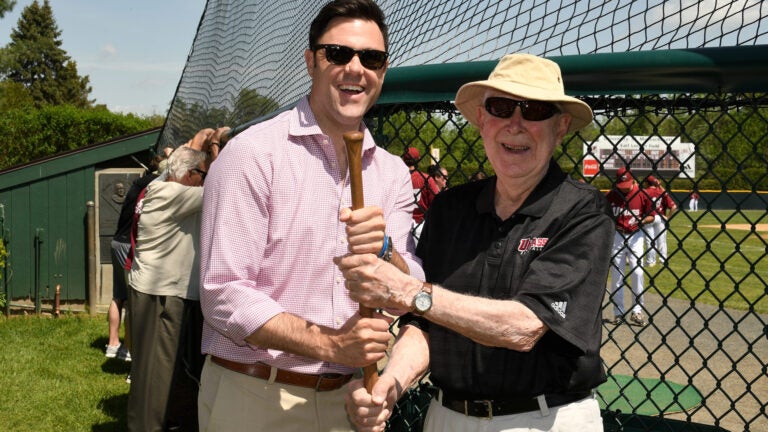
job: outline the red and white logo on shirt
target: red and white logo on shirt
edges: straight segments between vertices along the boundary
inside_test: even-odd
[[[518,252],[523,254],[527,253],[531,251],[540,251],[544,248],[547,243],[549,239],[545,238],[534,237],[532,238],[525,238],[521,239],[518,248]]]

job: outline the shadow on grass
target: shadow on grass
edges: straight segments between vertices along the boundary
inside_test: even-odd
[[[123,375],[127,376],[130,372],[131,368],[131,363],[121,360],[114,358],[111,359],[105,358],[105,360],[101,367],[103,372],[110,374],[117,375]]]
[[[127,376],[130,372],[131,363],[115,358],[109,358],[105,357],[101,367],[103,372],[114,375],[123,375]],[[104,348],[108,341],[108,337],[100,337],[93,340],[90,345],[90,348],[100,351],[103,355],[105,348]]]
[[[103,399],[98,403],[98,408],[115,420],[111,422],[93,425],[92,430],[94,432],[123,432],[127,430],[127,416],[126,412],[128,393],[120,395],[112,396]]]
[[[105,351],[105,347],[108,343],[109,340],[108,337],[99,337],[95,339],[94,339],[92,343],[90,345],[91,348],[101,351],[103,354]]]
[[[112,421],[93,425],[91,430],[94,432],[123,432],[127,431],[127,410],[128,393],[105,397],[99,401],[97,408],[103,412]],[[103,357],[104,360],[101,365],[101,370],[107,374],[127,377],[131,369],[131,363],[115,358],[109,358]],[[105,346],[108,342],[108,337],[99,337],[90,342],[90,347],[103,355],[105,350]]]

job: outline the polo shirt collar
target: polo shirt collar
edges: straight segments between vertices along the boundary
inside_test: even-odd
[[[554,160],[550,160],[546,175],[542,180],[534,189],[521,206],[515,213],[535,217],[542,217],[550,207],[555,192],[566,176]],[[496,185],[498,179],[495,175],[487,183],[480,192],[476,201],[476,208],[479,214],[488,213],[495,214],[494,200]]]

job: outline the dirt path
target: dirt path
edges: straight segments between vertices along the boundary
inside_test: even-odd
[[[691,421],[712,426],[719,418],[719,426],[733,432],[750,431],[768,431],[768,417],[759,411],[768,400],[768,377],[765,373],[768,350],[766,339],[768,316],[750,312],[739,311],[670,298],[665,299],[655,294],[646,294],[645,299],[651,322],[647,327],[637,327],[624,324],[617,326],[607,324],[604,331],[604,344],[601,354],[609,373],[631,375],[635,373],[640,377],[659,378],[685,385],[692,384],[702,395],[704,401],[702,406],[691,409],[688,413],[666,414],[667,418]],[[609,305],[605,310],[612,315]]]
[[[753,226],[752,224],[726,224],[724,229],[728,230],[751,231]],[[765,239],[768,239],[768,224],[755,224],[754,227],[755,232]],[[714,224],[710,225],[701,225],[698,227],[704,228],[708,228],[721,229],[723,225],[717,225]]]

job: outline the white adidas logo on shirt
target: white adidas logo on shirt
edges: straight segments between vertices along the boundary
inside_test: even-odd
[[[566,314],[567,302],[565,301],[561,301],[559,302],[555,302],[551,303],[551,306],[553,310],[559,314],[562,318],[566,318]]]

